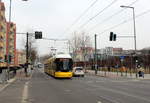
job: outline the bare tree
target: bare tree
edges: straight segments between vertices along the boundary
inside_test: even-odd
[[[29,57],[29,61],[31,61],[31,63],[34,63],[38,56],[37,48],[35,43],[36,41],[32,35],[29,35],[28,43],[28,49]],[[24,45],[24,51],[27,51],[25,49],[27,48],[26,45],[26,40],[23,40],[22,43]]]
[[[76,56],[76,52],[80,49],[80,38],[77,34],[77,32],[75,32],[74,31],[73,36],[70,41],[70,44],[71,48],[69,49],[71,49],[73,54],[73,58],[77,57]]]
[[[29,37],[29,43],[28,41],[29,45],[28,43],[29,46],[28,51],[29,49],[28,53],[29,51],[29,58],[32,64],[33,64],[38,57],[37,46],[36,45],[36,41],[34,37],[32,36]]]
[[[85,59],[88,53],[89,46],[90,48],[91,46],[91,41],[89,36],[84,32],[79,33],[75,32],[74,31],[73,36],[71,40],[71,47],[73,54],[73,56],[74,60],[77,55],[78,50],[79,51],[82,52],[83,60],[83,61],[87,61]]]
[[[80,36],[80,45],[81,43],[80,47],[85,47],[83,48],[87,47],[91,47],[91,41],[89,36],[85,34],[87,33],[83,32],[82,32]]]

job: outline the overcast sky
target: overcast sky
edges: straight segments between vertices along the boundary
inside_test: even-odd
[[[94,40],[94,34],[98,34],[98,48],[102,48],[110,46],[117,47],[122,47],[125,49],[134,49],[134,43],[133,38],[117,38],[117,42],[109,42],[109,34],[111,30],[118,35],[116,36],[123,36],[128,35],[132,36],[134,32],[133,31],[132,9],[128,9],[120,8],[120,5],[128,5],[132,4],[131,6],[135,7],[135,15],[141,15],[136,18],[136,22],[137,44],[137,49],[141,49],[145,47],[150,47],[150,39],[149,41],[150,35],[150,0],[98,0],[94,5],[90,7],[90,6],[95,0],[30,0],[26,1],[16,0],[12,0],[12,16],[11,20],[16,23],[17,27],[17,32],[33,32],[37,30],[42,31],[44,37],[51,38],[62,39],[67,38],[67,39],[71,38],[73,32],[75,31],[80,32],[85,31],[91,38],[91,40]],[[37,40],[36,45],[37,43],[38,49],[40,54],[45,54],[50,52],[50,47],[54,46],[60,50],[63,49],[65,50],[67,48],[67,44],[63,42],[58,42],[43,40]],[[17,48],[22,48],[23,40],[25,40],[25,35],[17,35]],[[6,16],[8,21],[9,4],[9,0],[3,0],[6,5]],[[74,22],[89,6],[90,8],[75,24]]]

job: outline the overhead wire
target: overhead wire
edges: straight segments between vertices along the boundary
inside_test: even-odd
[[[129,19],[124,21],[109,28],[104,30],[100,33],[98,34],[102,34],[108,31],[109,30],[119,27],[119,26],[124,24],[132,20],[132,18]],[[148,10],[147,10],[135,16],[137,18],[138,18],[146,14],[150,13],[150,9]]]
[[[61,41],[68,41],[68,39],[58,39],[46,38],[45,37],[41,38],[44,40],[48,40]]]
[[[42,40],[46,40],[59,41],[68,41],[68,39],[58,39],[50,38],[42,37],[41,41]],[[35,37],[35,34],[33,33],[29,33],[29,37]],[[22,35],[26,35],[28,33],[21,33],[17,32],[16,34]]]
[[[128,9],[126,8],[124,9],[122,9],[113,14],[107,18],[98,23],[92,27],[87,30],[89,31],[95,29],[97,26],[111,19],[116,16],[122,12],[126,9]],[[128,5],[129,6],[131,6],[140,0],[135,0],[135,1]]]
[[[82,28],[95,18],[103,12],[110,7],[116,2],[119,0],[113,0],[112,2],[100,11],[95,15],[92,17],[79,27],[80,28]]]
[[[65,30],[65,32],[71,29],[81,18],[82,17],[88,12],[90,8],[94,6],[98,1],[99,0],[96,0],[93,2],[92,3],[80,16],[70,25],[70,27]]]

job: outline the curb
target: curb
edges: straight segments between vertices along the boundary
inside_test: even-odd
[[[17,79],[15,78],[11,79],[6,82],[8,83],[6,84],[1,88],[0,87],[0,92],[1,92],[12,83]]]

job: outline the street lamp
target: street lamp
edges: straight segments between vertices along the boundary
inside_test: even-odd
[[[120,7],[125,8],[131,8],[133,11],[133,22],[134,26],[133,24],[134,28],[134,38],[135,50],[135,54],[137,49],[136,44],[136,32],[135,19],[135,14],[134,7],[128,6],[122,6],[124,5],[120,6]]]
[[[136,39],[136,32],[135,19],[135,14],[134,7],[121,5],[120,7],[125,8],[131,8],[133,11],[133,20],[134,32],[134,41],[135,53],[135,57],[136,55],[137,50]],[[137,69],[136,71],[136,79],[137,77]]]
[[[12,4],[12,0],[10,0],[9,11],[9,24],[11,21],[11,12]],[[29,1],[27,0],[21,0],[24,1]]]

